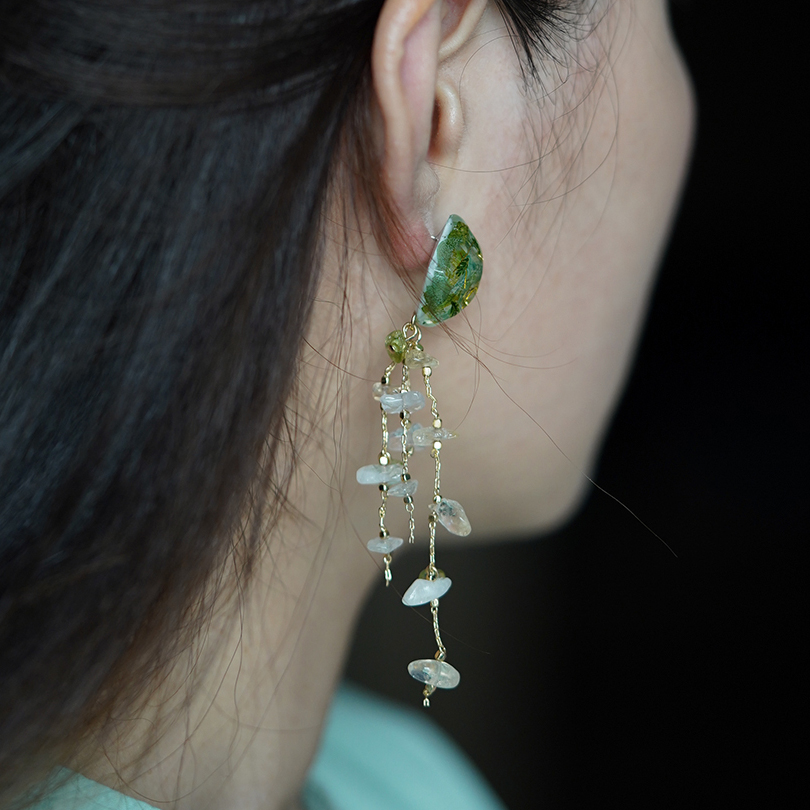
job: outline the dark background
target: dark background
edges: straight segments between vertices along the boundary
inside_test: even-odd
[[[652,305],[635,370],[613,425],[596,476],[599,484],[631,507],[677,551],[677,559],[650,533],[612,500],[594,489],[580,515],[563,530],[532,543],[442,552],[441,561],[457,583],[442,609],[442,624],[464,682],[457,692],[440,694],[429,711],[470,754],[512,810],[525,808],[656,807],[806,806],[790,795],[810,763],[806,726],[806,561],[801,556],[808,539],[807,464],[807,253],[807,67],[798,60],[805,47],[790,44],[792,22],[771,7],[686,1],[673,6],[673,23],[693,76],[699,104],[698,136],[691,175]],[[419,688],[403,671],[409,650],[421,650],[430,625],[381,588],[374,594],[359,627],[347,673],[355,680],[412,705],[419,705]],[[397,558],[400,571],[422,567],[419,559]],[[493,589],[489,583],[509,577],[512,587]]]

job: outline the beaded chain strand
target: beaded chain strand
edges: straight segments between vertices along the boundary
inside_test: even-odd
[[[438,367],[438,361],[424,352],[421,342],[421,332],[414,316],[403,328],[387,335],[386,346],[391,361],[380,381],[373,386],[373,396],[381,406],[382,443],[377,463],[358,469],[357,479],[360,484],[377,484],[381,493],[381,504],[379,510],[379,535],[368,542],[368,550],[383,555],[385,581],[388,586],[392,580],[392,552],[404,544],[404,539],[390,535],[385,522],[389,497],[402,497],[408,520],[408,542],[413,544],[415,535],[414,497],[419,483],[410,473],[411,457],[415,450],[430,448],[430,454],[434,461],[433,491],[428,510],[429,563],[402,596],[403,604],[413,607],[429,603],[437,649],[434,659],[420,659],[409,663],[408,670],[412,677],[424,684],[422,705],[429,706],[431,694],[438,688],[452,688],[458,685],[460,678],[458,671],[446,662],[447,651],[441,637],[439,622],[439,600],[450,588],[452,581],[436,564],[436,543],[437,523],[452,533],[463,536],[470,534],[471,526],[459,502],[443,497],[441,491],[441,451],[443,442],[456,438],[456,434],[444,428],[431,381],[433,370]],[[411,389],[411,370],[421,370],[432,419],[430,428],[411,423],[411,414],[424,408],[427,400],[420,392]],[[399,459],[394,461],[391,454],[391,441],[394,436],[388,429],[389,414],[399,414],[400,426],[396,433],[399,440]],[[401,384],[396,389],[391,386],[392,375],[397,365],[401,365]]]

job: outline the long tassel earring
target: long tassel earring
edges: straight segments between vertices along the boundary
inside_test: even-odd
[[[402,498],[408,521],[408,542],[413,544],[415,533],[414,498],[419,483],[411,475],[411,457],[416,450],[429,448],[434,465],[432,498],[428,506],[429,563],[401,597],[404,605],[411,607],[429,604],[437,650],[433,658],[414,660],[408,666],[408,673],[423,685],[423,706],[428,707],[434,690],[454,688],[460,681],[460,673],[446,661],[447,653],[439,629],[439,599],[447,593],[453,581],[436,565],[436,532],[438,523],[454,535],[467,536],[472,529],[461,503],[441,495],[441,453],[443,442],[456,438],[456,434],[444,428],[431,380],[439,362],[425,352],[421,342],[421,327],[435,326],[459,313],[475,297],[482,274],[483,262],[480,247],[464,220],[452,214],[439,237],[429,264],[418,309],[407,324],[386,336],[386,347],[390,361],[380,381],[373,386],[373,397],[380,404],[382,437],[378,463],[361,467],[357,473],[358,483],[378,486],[381,494],[378,535],[367,543],[368,550],[383,555],[385,581],[388,586],[392,579],[392,552],[404,544],[404,538],[391,536],[386,525],[388,498]],[[425,427],[411,421],[411,415],[425,407],[430,402],[431,426]],[[426,395],[411,388],[411,373],[422,375]],[[391,381],[397,366],[401,366],[401,380],[397,386]],[[399,417],[399,427],[389,431],[389,418]],[[398,459],[392,457],[392,446],[395,442]]]

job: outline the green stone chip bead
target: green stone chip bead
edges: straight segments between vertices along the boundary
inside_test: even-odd
[[[387,336],[385,343],[389,356],[393,362],[398,363],[403,362],[407,346],[406,338],[401,330],[395,330]]]
[[[470,303],[476,294],[482,276],[483,262],[480,246],[465,222],[458,215],[451,215],[442,232],[430,261],[421,298],[416,315],[416,322],[421,326],[434,326],[456,315]]]

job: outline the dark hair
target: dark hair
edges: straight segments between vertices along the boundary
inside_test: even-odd
[[[283,505],[291,426],[287,408],[317,276],[320,220],[341,152],[342,182],[354,183],[355,197],[385,205],[372,149],[361,147],[368,131],[370,47],[382,0],[209,0],[89,3],[82,0],[15,0],[0,8],[0,658],[0,805],[111,714],[141,699],[176,649],[199,630],[214,574],[229,565],[247,574],[267,524]],[[500,0],[509,27],[533,71],[535,50],[558,26],[570,2]]]

